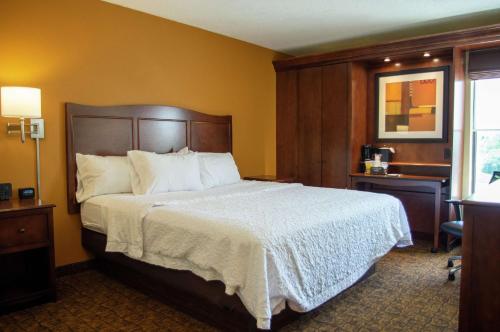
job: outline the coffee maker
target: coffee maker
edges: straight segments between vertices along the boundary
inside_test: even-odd
[[[384,162],[391,162],[392,160],[393,155],[395,152],[394,148],[385,146],[379,148],[377,147],[373,147],[373,146],[369,144],[364,144],[366,145],[362,145],[361,154],[361,161],[373,160],[374,158],[374,154],[381,154],[381,161]]]
[[[381,161],[384,162],[391,162],[392,160],[393,154],[395,153],[395,149],[391,147],[388,147],[384,146],[379,148],[377,153],[381,155]]]
[[[369,144],[364,144],[366,145],[362,145],[361,154],[361,161],[372,160],[373,156],[373,155],[375,152],[373,147]]]

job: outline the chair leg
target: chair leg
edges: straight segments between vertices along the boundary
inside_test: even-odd
[[[447,234],[446,245],[446,252],[449,252],[450,251],[450,247],[452,238],[450,234]]]
[[[454,266],[454,265],[453,261],[457,260],[461,260],[463,258],[460,256],[452,256],[448,258],[448,260],[447,267],[450,268]]]
[[[460,270],[462,269],[462,265],[457,265],[459,266],[454,267],[449,270],[448,279],[448,280],[453,281],[455,280],[455,273]]]

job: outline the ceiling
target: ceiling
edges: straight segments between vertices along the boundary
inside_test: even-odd
[[[483,12],[500,8],[500,0],[421,0],[417,1],[399,0],[105,0],[105,1],[231,37],[278,51],[294,55],[313,51],[315,45],[330,43],[411,28],[430,22],[434,22],[452,17]]]

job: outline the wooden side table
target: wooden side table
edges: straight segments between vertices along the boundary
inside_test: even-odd
[[[0,313],[38,303],[56,300],[55,266],[54,258],[53,219],[53,209],[56,205],[44,203],[39,204],[36,200],[14,200],[10,201],[0,201]]]
[[[250,176],[244,177],[244,180],[248,180],[261,181],[270,182],[289,183],[295,182],[295,179],[293,178],[279,178],[273,175],[258,175],[256,176]]]
[[[350,174],[351,180],[351,189],[359,189],[358,184],[371,184],[398,187],[424,187],[431,188],[434,194],[434,209],[433,232],[433,247],[431,248],[431,252],[436,253],[439,248],[440,216],[441,212],[441,196],[443,187],[448,186],[449,184],[449,178],[447,177],[410,175],[390,176],[384,175],[370,175],[362,173],[355,173]]]

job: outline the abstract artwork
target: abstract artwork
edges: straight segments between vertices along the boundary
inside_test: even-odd
[[[377,114],[377,140],[382,141],[442,141],[446,139],[446,119],[448,100],[448,67],[439,67],[377,74],[375,78],[377,100],[376,104]]]

